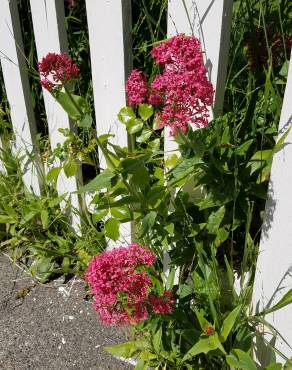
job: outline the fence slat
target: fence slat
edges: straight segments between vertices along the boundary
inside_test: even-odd
[[[255,279],[253,297],[254,307],[263,308],[268,304],[271,308],[292,286],[292,251],[291,244],[292,236],[291,217],[292,203],[291,190],[292,174],[291,170],[292,166],[292,131],[290,131],[283,147],[275,156],[273,160],[272,168],[269,185],[268,198],[266,205],[264,221],[262,231],[260,246],[260,250],[257,263],[257,271]],[[290,345],[292,344],[292,304],[272,314],[266,316],[266,320],[272,324],[283,336]],[[279,126],[279,138],[292,124],[292,107],[291,103],[292,89],[292,55],[291,53],[289,71]],[[278,338],[275,346],[290,359],[292,356],[292,350]],[[261,354],[257,354],[259,359]]]
[[[65,25],[64,2],[57,0],[30,0],[31,9],[33,24],[38,60],[40,60],[50,52],[60,53],[68,51]],[[65,137],[57,130],[60,128],[72,129],[69,118],[61,106],[55,100],[47,90],[43,89],[44,99],[48,124],[51,148],[55,149],[58,143],[63,144]],[[57,188],[59,194],[70,193],[70,198],[72,206],[80,212],[78,196],[74,193],[77,189],[77,180],[75,176],[67,178],[62,170],[58,178]],[[72,212],[72,224],[75,230],[79,231],[80,223],[80,216]],[[80,173],[78,177],[80,178]]]
[[[126,105],[125,86],[125,81],[132,67],[131,23],[131,0],[86,0],[87,17],[89,33],[90,48],[95,111],[96,115],[96,125],[97,135],[111,133],[115,135],[112,141],[120,146],[125,147],[128,145],[127,134],[125,126],[117,121],[117,114],[122,107]],[[130,223],[125,223],[121,224],[122,238],[118,241],[123,244],[131,242],[131,228]],[[101,154],[100,159],[100,164],[102,168],[106,167],[105,161]]]
[[[205,62],[208,69],[209,78],[215,88],[215,101],[213,109],[215,114],[219,114],[222,110],[226,77],[230,36],[230,32],[232,13],[232,0],[168,0],[168,37],[171,37],[179,33],[183,33],[187,35],[193,35],[199,38],[205,55]],[[166,130],[166,145],[165,152],[178,148],[173,140],[169,140],[169,130]]]
[[[10,107],[10,112],[13,129],[15,136],[15,141],[13,147],[13,151],[22,157],[22,161],[23,178],[25,185],[35,193],[40,195],[41,184],[38,174],[42,170],[40,161],[38,157],[38,151],[36,141],[36,128],[30,89],[27,73],[27,67],[24,55],[22,38],[18,11],[17,6],[17,0],[0,0],[1,11],[0,16],[0,56],[3,75],[7,97]],[[34,157],[32,162],[27,155]]]

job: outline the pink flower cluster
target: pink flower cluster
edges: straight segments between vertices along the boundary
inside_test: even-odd
[[[170,313],[174,302],[171,291],[166,291],[161,297],[157,297],[152,293],[153,287],[150,278],[147,273],[147,268],[151,267],[156,259],[155,255],[148,249],[137,244],[131,244],[126,247],[119,247],[101,254],[93,258],[90,262],[85,275],[85,279],[91,287],[94,298],[93,304],[102,322],[109,325],[120,325],[135,324],[149,317],[149,309],[156,313]]]
[[[48,53],[38,64],[38,69],[40,73],[41,77],[40,83],[46,90],[53,91],[56,86],[59,86],[68,81],[78,76],[80,72],[78,66],[73,63],[66,53],[56,54],[58,53]]]
[[[214,89],[207,77],[207,70],[203,63],[200,41],[194,37],[190,37],[180,34],[156,46],[152,51],[152,55],[156,63],[162,65],[162,73],[156,76],[147,92],[147,87],[146,78],[137,70],[133,71],[128,80],[126,87],[129,105],[134,105],[139,104],[147,100],[152,105],[162,105],[162,111],[155,116],[162,127],[169,126],[171,130],[171,134],[174,135],[180,130],[185,133],[190,123],[199,128],[208,125],[208,109],[213,103]]]
[[[131,107],[144,102],[146,98],[147,94],[147,83],[146,78],[142,73],[142,72],[137,69],[134,69],[127,80],[126,85],[126,90],[128,97],[128,103]]]

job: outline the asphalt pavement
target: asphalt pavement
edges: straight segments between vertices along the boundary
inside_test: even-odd
[[[24,271],[17,267],[4,255],[0,255],[0,370],[69,370],[73,369],[100,370],[131,370],[133,366],[112,356],[103,350],[104,346],[116,344],[126,340],[124,333],[114,327],[103,326],[98,320],[97,315],[92,308],[92,304],[84,299],[85,294],[84,283],[81,279],[75,277],[65,284],[62,279],[42,285],[37,283]]]

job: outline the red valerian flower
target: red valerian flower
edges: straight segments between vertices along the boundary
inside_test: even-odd
[[[73,63],[66,53],[56,54],[58,53],[48,53],[38,64],[38,69],[40,73],[41,78],[40,83],[43,87],[50,91],[51,91],[57,86],[59,86],[72,79],[78,77],[80,71],[77,65]]]
[[[208,121],[209,113],[208,109],[213,103],[214,89],[207,77],[207,70],[203,63],[200,41],[194,37],[189,37],[182,34],[173,37],[152,49],[152,55],[157,64],[162,65],[163,69],[162,73],[156,76],[151,85],[151,90],[155,92],[155,97],[150,93],[149,103],[160,102],[158,96],[160,96],[164,105],[161,113],[158,113],[156,117],[162,127],[169,126],[171,130],[171,134],[175,135],[180,129],[184,134],[190,124],[200,128],[208,125]]]
[[[109,325],[124,325],[135,324],[143,320],[148,319],[149,315],[148,309],[156,313],[171,313],[171,305],[175,302],[167,291],[163,296],[152,299],[150,295],[153,289],[151,280],[146,270],[152,266],[156,259],[155,255],[147,248],[143,247],[138,244],[131,244],[126,247],[119,247],[101,254],[93,258],[90,262],[84,278],[90,285],[94,298],[93,306],[98,313],[102,322]]]
[[[154,313],[159,314],[168,314],[172,312],[173,311],[173,307],[174,301],[172,291],[166,291],[161,297],[157,297],[153,294],[149,295],[149,300],[152,307]]]
[[[147,83],[146,78],[139,69],[134,69],[131,73],[127,80],[126,85],[126,90],[128,99],[128,103],[130,106],[134,106],[142,103],[145,101],[147,93]]]

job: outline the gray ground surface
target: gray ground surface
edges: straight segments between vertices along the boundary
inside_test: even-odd
[[[111,345],[123,341],[123,335],[114,328],[104,327],[98,322],[96,313],[91,309],[91,304],[83,299],[84,295],[83,282],[77,279],[71,281],[63,287],[59,281],[45,286],[40,285],[33,287],[25,298],[17,298],[18,295],[22,295],[23,289],[32,285],[33,281],[28,275],[17,268],[4,256],[0,254],[0,370],[47,370],[92,369],[129,370],[134,367],[117,360],[103,350],[104,345]]]

